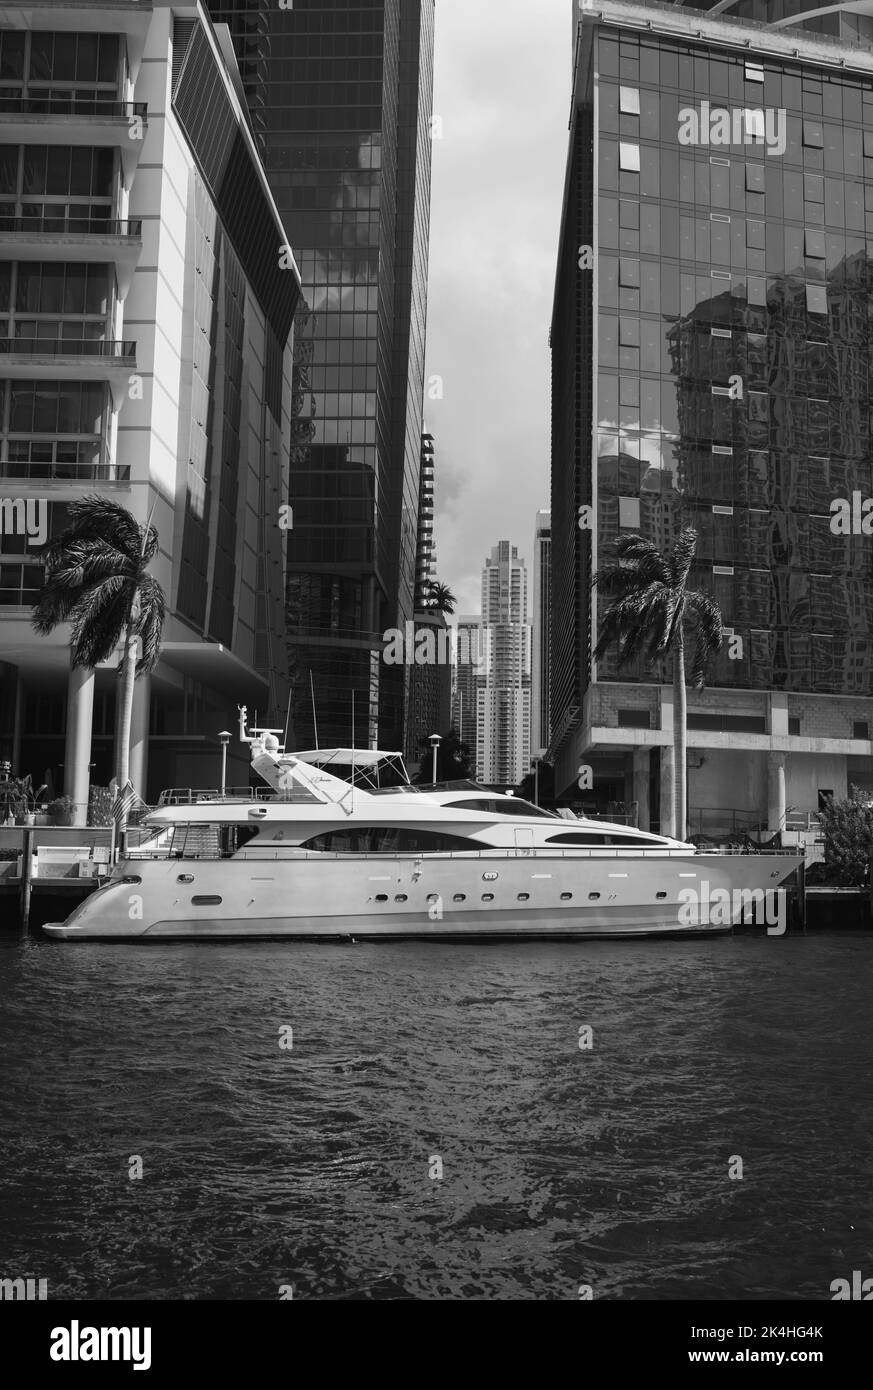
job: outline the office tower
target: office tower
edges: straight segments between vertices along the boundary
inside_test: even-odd
[[[489,658],[485,674],[477,676],[477,781],[510,787],[521,782],[530,768],[531,734],[531,630],[528,620],[528,588],[526,567],[509,541],[501,541],[486,560],[482,576],[482,626],[489,644]]]
[[[470,770],[474,773],[477,766],[477,730],[478,682],[485,674],[485,663],[483,659],[485,648],[481,616],[460,615],[456,627],[456,646],[453,672],[454,684],[452,699],[452,725],[457,730],[460,741],[468,746]]]
[[[542,756],[549,747],[549,689],[551,614],[551,513],[541,509],[536,515],[533,556],[533,594],[531,684],[531,751],[534,756]]]
[[[873,783],[870,736],[872,552],[857,515],[872,492],[870,424],[873,53],[860,43],[828,35],[668,7],[601,0],[581,18],[552,334],[553,368],[552,506],[554,585],[551,749],[559,794],[573,788],[580,764],[594,769],[594,801],[638,800],[642,822],[668,827],[672,773],[672,691],[669,670],[618,669],[613,650],[596,667],[591,659],[602,609],[591,582],[617,534],[640,531],[668,551],[682,526],[694,525],[699,538],[691,584],[715,595],[730,633],[702,691],[688,690],[689,831],[720,833],[732,828],[784,829],[789,815],[816,811],[822,797]]]
[[[293,321],[300,281],[290,256],[281,267],[276,248],[287,241],[229,70],[204,11],[198,5],[93,5],[32,2],[0,11],[0,221],[2,550],[0,570],[0,747],[16,773],[28,771],[70,795],[84,815],[90,781],[106,784],[112,773],[116,665],[70,673],[68,630],[39,638],[30,627],[30,612],[43,580],[33,554],[43,507],[48,535],[65,529],[70,501],[96,491],[111,496],[160,533],[160,550],[150,566],[168,598],[162,660],[153,675],[136,682],[131,775],[138,790],[154,797],[163,785],[214,785],[218,775],[217,735],[243,701],[281,722],[288,698],[283,636],[284,548],[279,509],[287,502]]]
[[[432,434],[425,431],[421,438],[421,450],[416,557],[414,619],[410,631],[413,635],[413,662],[408,665],[408,706],[404,723],[406,740],[404,752],[410,763],[421,759],[421,741],[433,734],[446,734],[451,719],[452,661],[452,636],[444,611],[436,607],[430,586],[436,582],[433,537],[434,487],[434,443]]]
[[[349,744],[351,699],[355,692],[358,741],[402,749],[408,668],[382,662],[382,634],[413,618],[421,440],[429,205],[434,0],[351,0],[326,6],[319,0],[300,0],[283,10],[269,0],[229,3],[213,0],[212,14],[228,24],[239,55],[248,56],[245,89],[259,98],[254,120],[276,202],[293,236],[307,307],[297,320],[290,479],[295,529],[288,534],[288,614],[292,686],[292,738],[299,748],[314,743],[313,691],[320,743]],[[265,26],[253,28],[255,14],[266,16]]]

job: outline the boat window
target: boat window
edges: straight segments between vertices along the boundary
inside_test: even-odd
[[[593,831],[573,831],[549,836],[548,844],[599,846],[663,846],[663,841],[653,836],[624,834]]]
[[[229,857],[233,855],[258,834],[258,827],[254,825],[237,823],[220,826],[220,847],[222,857]]]
[[[424,853],[469,852],[492,848],[480,841],[444,832],[408,827],[389,827],[345,826],[316,835],[301,843],[300,848],[325,852],[402,854]]]
[[[520,798],[510,797],[494,798],[469,798],[445,803],[448,808],[457,809],[478,810],[486,813],[524,817],[530,816],[555,819],[551,813]]]

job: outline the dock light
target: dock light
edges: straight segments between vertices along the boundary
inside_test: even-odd
[[[220,741],[222,753],[221,772],[221,794],[224,798],[226,790],[226,771],[227,749],[229,743],[232,736],[229,731],[221,731],[218,736]]]
[[[437,778],[437,756],[439,746],[442,740],[440,735],[436,734],[429,735],[429,741],[432,747],[433,752],[432,771],[432,783],[436,786]]]

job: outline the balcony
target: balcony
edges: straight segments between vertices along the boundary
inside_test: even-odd
[[[146,104],[120,101],[91,93],[68,92],[25,97],[19,94],[0,90],[0,144],[57,144],[94,147],[101,146],[118,147],[121,153],[125,186],[129,187],[142,150],[148,125]]]
[[[11,379],[40,380],[109,380],[116,398],[127,387],[130,374],[137,371],[136,342],[105,339],[0,338],[0,376]]]
[[[97,218],[70,218],[63,216],[23,217],[4,215],[0,209],[0,259],[27,261],[78,263],[89,262],[114,264],[121,299],[125,299],[142,250],[142,220],[112,220]]]

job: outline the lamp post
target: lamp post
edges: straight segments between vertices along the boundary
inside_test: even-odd
[[[222,755],[221,770],[221,793],[222,799],[225,795],[226,789],[226,769],[227,751],[228,745],[232,736],[229,731],[221,731],[218,736],[221,744]]]
[[[437,761],[438,749],[441,742],[441,736],[437,734],[433,734],[428,738],[432,747],[432,783],[436,786],[437,778]]]

